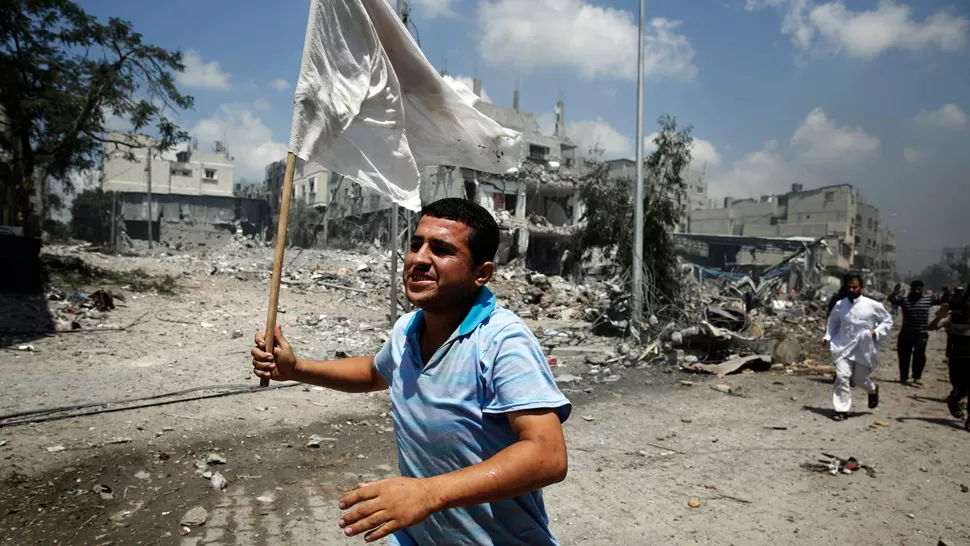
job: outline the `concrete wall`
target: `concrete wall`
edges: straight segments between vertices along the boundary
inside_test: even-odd
[[[155,150],[151,159],[151,173],[152,193],[163,194],[219,196],[232,197],[234,187],[234,165],[227,151],[215,152],[202,152],[195,150],[178,152],[178,162],[161,158]],[[103,190],[146,194],[148,186],[148,160],[149,147],[131,148],[132,158],[125,157],[127,147],[109,143],[105,145],[104,173]],[[154,140],[144,136],[113,133],[109,136],[112,140],[129,141],[145,147],[157,145]]]
[[[305,163],[300,160],[294,174],[293,191],[293,198],[301,200],[311,206],[328,206],[330,193],[329,184],[330,171],[317,163]]]
[[[690,233],[705,234],[730,235],[734,233],[734,211],[730,208],[723,208],[719,209],[709,209],[693,211],[691,216],[690,227]]]
[[[855,224],[855,248],[856,258],[855,263],[857,267],[873,269],[878,268],[878,259],[880,254],[879,241],[879,210],[868,203],[859,202],[857,206],[857,212]]]

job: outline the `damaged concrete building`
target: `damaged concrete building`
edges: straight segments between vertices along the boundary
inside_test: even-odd
[[[718,259],[707,265],[725,270],[761,265],[783,255],[783,251],[773,252],[771,245],[746,245],[744,241],[800,238],[809,239],[825,238],[829,250],[821,255],[821,265],[836,275],[855,268],[869,273],[871,279],[882,286],[895,279],[895,236],[887,227],[880,224],[879,209],[866,202],[863,195],[851,185],[845,184],[806,190],[799,184],[793,184],[790,192],[780,195],[769,195],[754,199],[724,199],[724,207],[693,211],[689,233],[699,236],[685,238],[714,245],[707,251],[699,254],[696,246],[682,249],[691,261],[716,255]],[[716,241],[707,241],[705,236],[723,236]]]
[[[129,236],[135,239],[148,239],[150,220],[152,240],[174,245],[187,242],[213,244],[226,240],[239,230],[248,235],[262,235],[268,226],[268,207],[265,199],[240,197],[234,194],[234,161],[227,147],[222,142],[216,142],[213,152],[199,151],[197,141],[188,149],[176,152],[174,161],[162,157],[157,151],[157,142],[147,136],[113,132],[108,139],[117,142],[131,142],[132,147],[111,143],[106,143],[102,173],[102,190],[117,192],[121,219]],[[149,190],[151,195],[151,214],[148,207]]]
[[[708,209],[708,187],[706,171],[688,170],[684,176],[684,192],[681,197],[683,217],[681,224],[675,227],[675,232],[689,232],[692,219],[696,211]],[[634,182],[636,176],[636,161],[629,159],[616,159],[606,161],[611,177],[618,178],[624,178]],[[653,186],[651,178],[645,167],[644,175],[648,189]],[[667,196],[676,200],[675,195]]]
[[[558,274],[569,259],[569,248],[574,228],[584,213],[578,194],[577,184],[585,166],[576,153],[576,147],[565,134],[565,104],[560,100],[556,107],[556,123],[553,135],[542,134],[534,115],[519,109],[519,92],[515,91],[511,108],[479,100],[474,107],[503,126],[522,133],[524,163],[517,173],[498,175],[450,166],[433,166],[422,170],[421,203],[429,203],[445,197],[458,197],[472,200],[493,212],[501,228],[503,237],[498,259],[503,262],[522,257],[533,270]],[[392,204],[390,200],[339,175],[331,174],[328,178],[328,233],[334,237],[346,237],[362,240],[385,239],[388,233],[388,219]],[[278,208],[278,196],[283,174],[283,163],[279,162],[267,166],[267,187],[271,202]],[[481,81],[476,79],[473,85],[475,94],[481,97]],[[406,213],[402,212],[402,232],[407,223]]]

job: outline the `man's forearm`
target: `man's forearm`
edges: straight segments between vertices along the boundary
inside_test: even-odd
[[[460,470],[429,478],[431,487],[439,501],[438,510],[444,510],[504,500],[534,491],[565,479],[568,464],[564,446],[560,449],[551,449],[539,442],[531,440],[520,440],[483,462]]]
[[[389,388],[387,383],[374,366],[374,355],[330,361],[298,360],[296,366],[293,379],[300,382],[316,385],[335,390],[354,393],[378,391]]]

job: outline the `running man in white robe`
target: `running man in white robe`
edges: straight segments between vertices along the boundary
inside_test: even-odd
[[[892,327],[892,318],[881,302],[862,296],[863,283],[860,275],[848,274],[845,280],[847,296],[836,304],[829,317],[823,344],[829,345],[836,370],[833,396],[834,420],[839,421],[846,419],[851,408],[851,387],[856,386],[862,387],[869,395],[868,406],[874,409],[878,404],[878,386],[872,382],[871,377],[878,364],[879,342],[888,335]]]

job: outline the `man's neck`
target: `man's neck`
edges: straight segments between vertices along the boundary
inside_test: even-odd
[[[425,334],[434,339],[440,338],[445,339],[459,327],[470,310],[471,305],[464,305],[457,309],[443,313],[424,311],[424,320]]]

